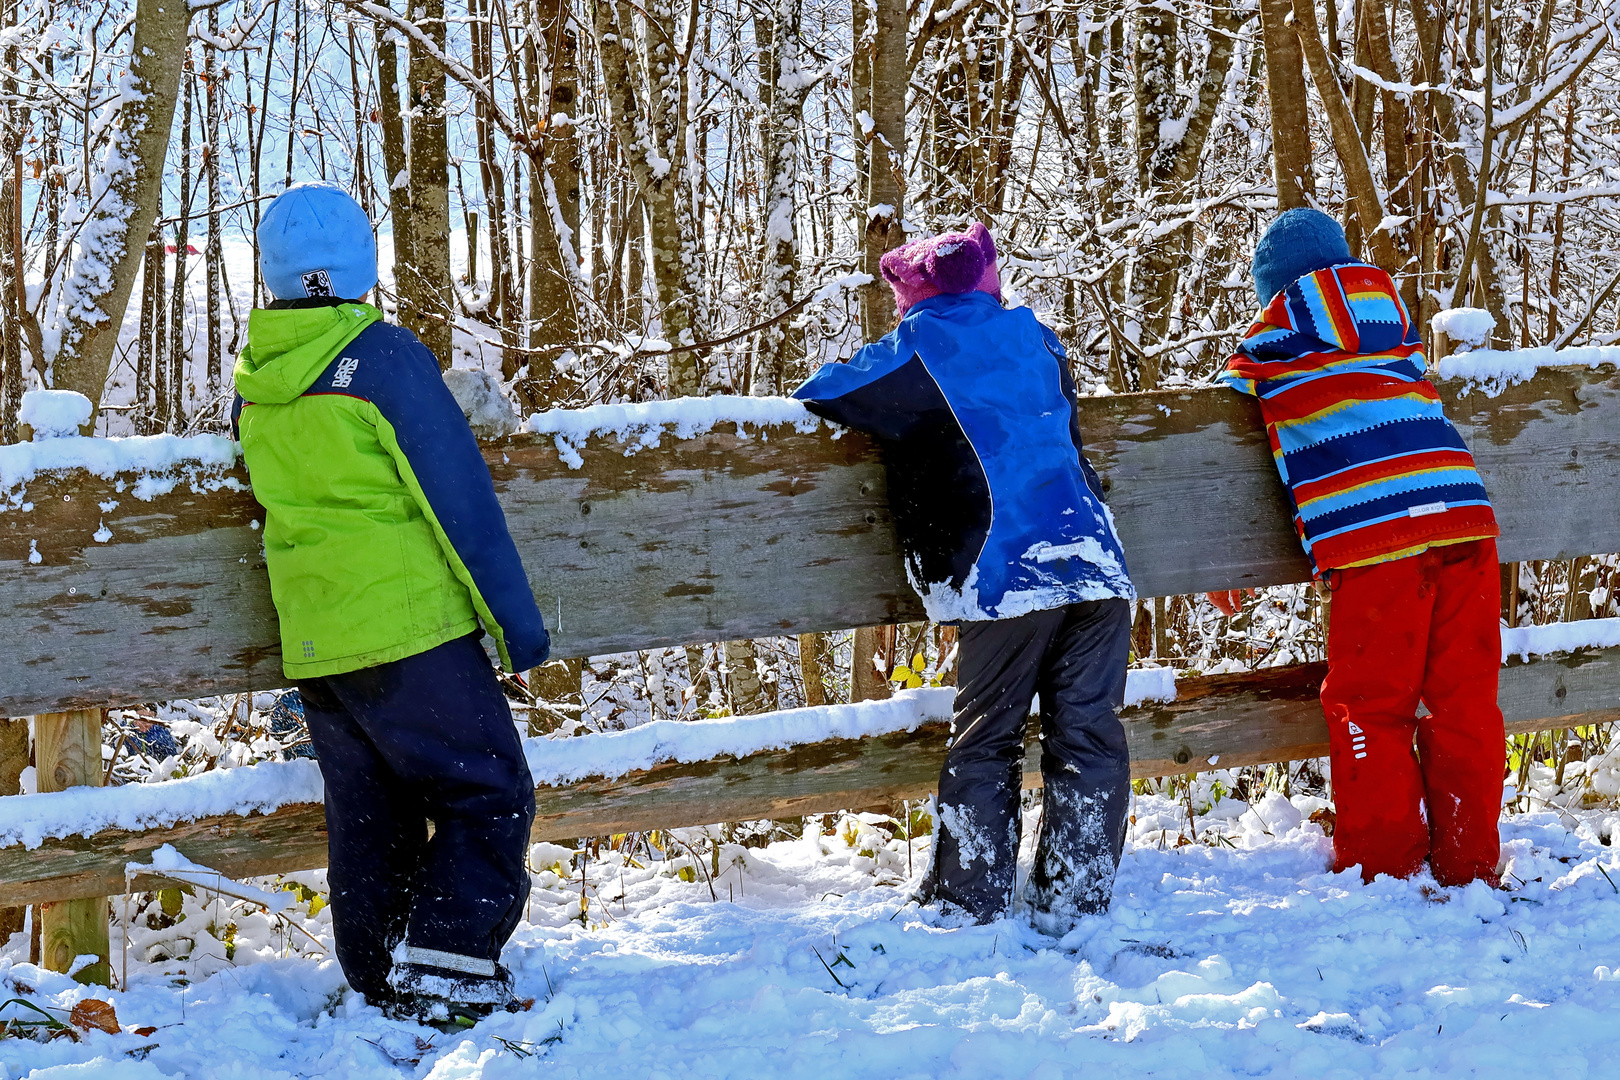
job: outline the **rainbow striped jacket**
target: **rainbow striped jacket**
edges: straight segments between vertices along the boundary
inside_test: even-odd
[[[1417,554],[1430,547],[1498,536],[1498,528],[1487,494],[1466,444],[1444,413],[1435,389],[1426,376],[1426,360],[1419,335],[1389,275],[1376,267],[1349,263],[1308,274],[1273,297],[1219,378],[1229,386],[1258,398],[1277,469],[1293,502],[1295,527],[1315,571],[1374,564]]]

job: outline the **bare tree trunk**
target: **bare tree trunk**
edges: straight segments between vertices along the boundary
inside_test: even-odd
[[[160,292],[154,294],[161,257],[161,237],[148,240],[145,250],[140,307],[139,335],[136,344],[135,371],[135,410],[133,414],[134,427],[137,434],[150,434],[152,430],[152,389],[159,353],[155,345],[155,326]]]
[[[1298,37],[1284,22],[1291,11],[1290,0],[1259,0],[1273,141],[1273,167],[1279,210],[1309,206],[1309,198],[1314,192],[1314,177],[1311,165],[1311,145],[1303,57]]]
[[[205,128],[205,172],[208,205],[206,254],[206,293],[207,349],[204,402],[211,406],[222,385],[222,331],[220,299],[222,246],[220,208],[222,201],[219,163],[220,111],[220,91],[215,51],[212,46],[204,47]],[[218,8],[210,7],[207,13],[209,31],[218,36]]]
[[[683,121],[684,83],[683,59],[677,52],[677,23],[671,0],[655,0],[643,7],[639,36],[630,4],[604,2],[593,4],[593,29],[602,66],[608,112],[646,211],[654,282],[664,338],[674,344],[695,344],[703,339],[703,267],[687,167],[689,158]],[[670,397],[703,394],[702,360],[694,349],[669,353],[667,391]],[[638,99],[638,89],[645,87],[646,112]],[[633,56],[629,45],[639,40],[639,50]]]
[[[105,386],[123,315],[141,264],[142,246],[158,213],[172,121],[191,12],[188,5],[178,0],[137,0],[128,92],[122,101],[117,129],[97,171],[107,194],[93,205],[79,235],[79,254],[62,295],[60,347],[52,366],[57,388],[75,389],[98,403]]]
[[[188,353],[185,330],[189,233],[189,221],[193,195],[191,159],[192,111],[195,74],[188,50],[183,71],[181,137],[178,169],[180,185],[179,198],[180,204],[175,233],[174,274],[170,304],[168,400],[162,403],[160,414],[165,432],[184,430],[185,379]]]
[[[1548,284],[1549,301],[1545,341],[1550,344],[1559,337],[1562,307],[1559,297],[1564,260],[1564,246],[1567,202],[1560,201],[1555,207],[1553,237]],[[1561,162],[1559,191],[1567,191],[1573,162],[1576,94],[1572,90],[1568,96],[1563,127],[1563,150]]]
[[[160,226],[153,230],[148,255],[153,325],[152,352],[153,369],[151,409],[147,424],[148,433],[162,431],[168,408],[170,384],[166,305],[168,297],[167,270],[164,235]]]
[[[450,263],[449,167],[445,107],[446,77],[442,66],[418,37],[413,36],[408,47],[412,114],[410,123],[408,180],[411,224],[410,258],[400,287],[402,323],[417,334],[437,358],[442,369],[453,366],[453,317],[455,310]],[[413,17],[419,33],[442,54],[446,44],[445,0],[413,0]]]
[[[1473,166],[1462,143],[1453,101],[1448,93],[1435,91],[1426,95],[1438,121],[1439,147],[1443,147],[1459,206],[1472,207],[1476,201],[1477,189]],[[1441,69],[1442,23],[1437,13],[1429,8],[1432,0],[1412,0],[1411,4],[1426,81],[1437,87],[1449,81]],[[1486,243],[1478,246],[1474,259],[1475,272],[1489,303],[1500,300],[1503,294],[1498,284],[1498,272],[1493,248]],[[1505,332],[1506,322],[1500,311],[1492,310],[1497,317],[1497,332]],[[1470,38],[1469,49],[1474,48]]]
[[[855,42],[853,77],[858,155],[865,154],[866,174],[857,180],[857,216],[865,221],[863,268],[874,280],[861,289],[861,315],[865,339],[872,342],[883,336],[894,322],[893,294],[882,278],[879,265],[882,255],[903,243],[904,193],[901,174],[906,144],[907,12],[905,0],[875,0],[853,5]],[[892,627],[855,628],[851,677],[851,702],[890,697],[884,642],[892,649]],[[874,656],[884,666],[881,674],[874,668]]]
[[[4,373],[5,407],[0,424],[0,442],[16,442],[20,434],[17,413],[23,389],[22,366],[23,315],[27,309],[25,281],[26,254],[23,249],[22,196],[22,149],[29,122],[29,113],[20,105],[17,79],[8,73],[2,88],[8,102],[4,110],[3,159],[7,178],[0,188],[0,241],[4,254],[4,273],[0,275],[0,312],[4,313],[3,335],[0,339],[0,373]],[[14,34],[18,21],[18,0],[6,0],[0,23]],[[17,71],[20,66],[18,46],[11,44],[4,50],[7,73]]]
[[[855,79],[866,83],[870,113],[863,138],[869,163],[865,196],[857,210],[865,217],[864,271],[874,279],[861,290],[863,328],[868,341],[881,337],[893,322],[893,296],[880,274],[880,257],[905,241],[903,222],[905,199],[903,177],[906,130],[905,102],[910,73],[907,63],[907,5],[905,0],[871,0],[866,14],[868,35],[855,41]]]
[[[894,660],[895,628],[891,626],[857,628],[854,632],[851,673],[851,701],[886,699],[892,696],[892,689],[888,679]]]
[[[353,163],[353,187],[355,197],[368,217],[374,219],[373,185],[369,161],[364,92],[362,88],[358,37],[354,22],[347,25],[347,39],[349,59],[354,148]]]
[[[1313,0],[1293,0],[1296,29],[1315,84],[1327,112],[1336,150],[1345,173],[1347,200],[1353,204],[1374,263],[1392,274],[1400,269],[1390,235],[1382,227],[1386,214],[1382,197],[1373,175],[1359,128],[1345,99],[1318,31]]]
[[[1137,135],[1136,158],[1139,192],[1169,201],[1179,201],[1196,171],[1230,68],[1235,32],[1245,18],[1226,3],[1210,10],[1216,28],[1192,109],[1178,138],[1169,136],[1183,119],[1176,79],[1180,63],[1176,42],[1178,15],[1169,7],[1144,2],[1137,9],[1138,30],[1134,56],[1136,79],[1133,89]],[[1190,249],[1193,228],[1188,223],[1140,251],[1131,269],[1132,291],[1141,310],[1143,343],[1163,342],[1169,334],[1175,298]],[[1158,389],[1162,375],[1160,354],[1143,352],[1138,358],[1141,390]]]
[[[526,45],[527,88],[542,135],[537,153],[531,158],[530,183],[531,226],[529,340],[528,376],[521,385],[530,407],[543,408],[565,399],[573,387],[557,372],[556,361],[563,351],[578,344],[581,331],[577,290],[582,287],[578,246],[580,220],[581,146],[574,122],[579,110],[578,38],[570,26],[570,15],[562,0],[541,0],[537,14],[537,36]]]
[[[278,24],[281,5],[272,6],[270,24],[264,50],[264,78],[256,111],[250,116],[247,124],[250,144],[250,178],[252,190],[257,193],[263,190],[262,175],[264,140],[268,125],[269,112],[268,108]],[[250,306],[257,307],[262,301],[262,287],[257,230],[261,220],[263,203],[257,200],[248,205],[254,232],[250,238],[252,245],[252,282]],[[243,64],[244,82],[248,81],[250,69],[244,56]],[[251,86],[245,96],[251,101]],[[254,116],[258,117],[256,131],[253,122]],[[251,111],[256,108],[251,104],[247,107]]]
[[[685,649],[689,678],[693,693],[693,705],[696,713],[699,717],[706,715],[713,692],[713,686],[707,669],[705,648],[700,645],[687,645]]]
[[[763,690],[757,667],[755,643],[750,638],[725,642],[723,648],[727,672],[727,680],[732,702],[732,712],[737,715],[751,715],[764,711],[765,703]]]
[[[871,62],[865,51],[870,48],[871,26],[871,11],[866,3],[851,4],[853,53],[851,61],[851,128],[853,136],[855,215],[865,214],[866,196],[870,183],[870,156],[868,139],[873,128],[871,113],[872,101]]]
[[[1050,57],[1053,38],[1048,10],[1037,9],[1026,15],[1003,19],[999,66],[991,112],[992,132],[985,145],[986,167],[982,194],[980,220],[987,224],[1004,211],[1013,171],[1014,140],[1032,60],[1044,71],[1051,70]]]
[[[300,4],[292,4],[293,24],[291,36],[293,44],[293,55],[287,80],[288,94],[287,133],[285,148],[285,168],[284,187],[292,186],[293,180],[294,152],[298,142],[299,130],[297,115],[300,92],[304,85],[303,67],[306,61],[304,50],[303,20],[304,6]]]
[[[806,633],[797,636],[801,677],[805,687],[805,705],[818,706],[830,703],[826,681],[826,672],[822,657],[825,635],[814,633]]]
[[[490,301],[484,312],[500,331],[502,343],[501,360],[502,379],[510,379],[515,372],[517,357],[511,350],[516,345],[515,326],[509,318],[511,284],[509,254],[506,247],[505,175],[496,152],[490,103],[481,95],[474,95],[474,132],[483,200],[486,207],[490,253]],[[468,0],[471,65],[474,78],[493,89],[495,82],[493,68],[493,30],[488,0]],[[469,255],[476,250],[476,238],[469,235]]]
[[[393,39],[394,32],[379,20],[374,29],[382,151],[387,178],[394,267],[394,287],[396,294],[401,295],[412,264],[411,238],[413,233],[411,217],[408,149],[403,110],[409,91],[402,92],[397,48]]]
[[[770,20],[756,20],[770,46],[760,50],[761,86],[766,98],[767,117],[763,126],[765,185],[764,242],[760,304],[767,318],[790,305],[798,286],[800,244],[797,227],[797,193],[802,115],[807,81],[800,62],[799,43],[802,0],[772,0]],[[757,395],[778,395],[786,390],[789,368],[802,356],[802,333],[780,322],[761,333],[751,381],[752,392]]]

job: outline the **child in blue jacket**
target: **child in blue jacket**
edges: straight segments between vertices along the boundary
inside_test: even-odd
[[[1129,786],[1128,751],[1117,711],[1123,701],[1134,590],[1099,482],[1082,454],[1075,391],[1060,342],[1027,308],[1002,308],[994,240],[977,223],[970,232],[917,240],[885,255],[880,268],[896,294],[899,326],[845,363],[826,365],[794,393],[814,414],[873,434],[883,447],[895,520],[910,581],[936,622],[960,624],[960,670],[950,746],[940,780],[938,829],[934,857],[920,899],[981,923],[1007,916],[1014,900],[1024,739],[1032,697],[1040,695],[1044,794],[1041,829],[1026,902],[1036,927],[1061,935],[1078,916],[1107,909],[1123,841]]]

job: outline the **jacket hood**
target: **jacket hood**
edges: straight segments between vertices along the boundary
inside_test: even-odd
[[[264,404],[286,403],[300,396],[348,343],[383,316],[373,305],[354,302],[325,307],[282,310],[256,309],[250,313],[248,343],[234,369],[235,388],[245,401]]]
[[[1238,352],[1263,361],[1291,359],[1308,352],[1334,351],[1371,354],[1417,342],[1415,329],[1389,273],[1365,263],[1348,263],[1306,274],[1275,295],[1239,346]]]

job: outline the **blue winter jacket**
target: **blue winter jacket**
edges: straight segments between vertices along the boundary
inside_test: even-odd
[[[914,305],[894,331],[858,352],[848,363],[825,365],[793,394],[816,415],[873,434],[884,446],[892,507],[909,577],[934,622],[1001,620],[1080,601],[1135,597],[1121,546],[1095,474],[1083,457],[1074,390],[1061,343],[1026,307],[1006,311],[990,294],[975,292],[933,297]]]

